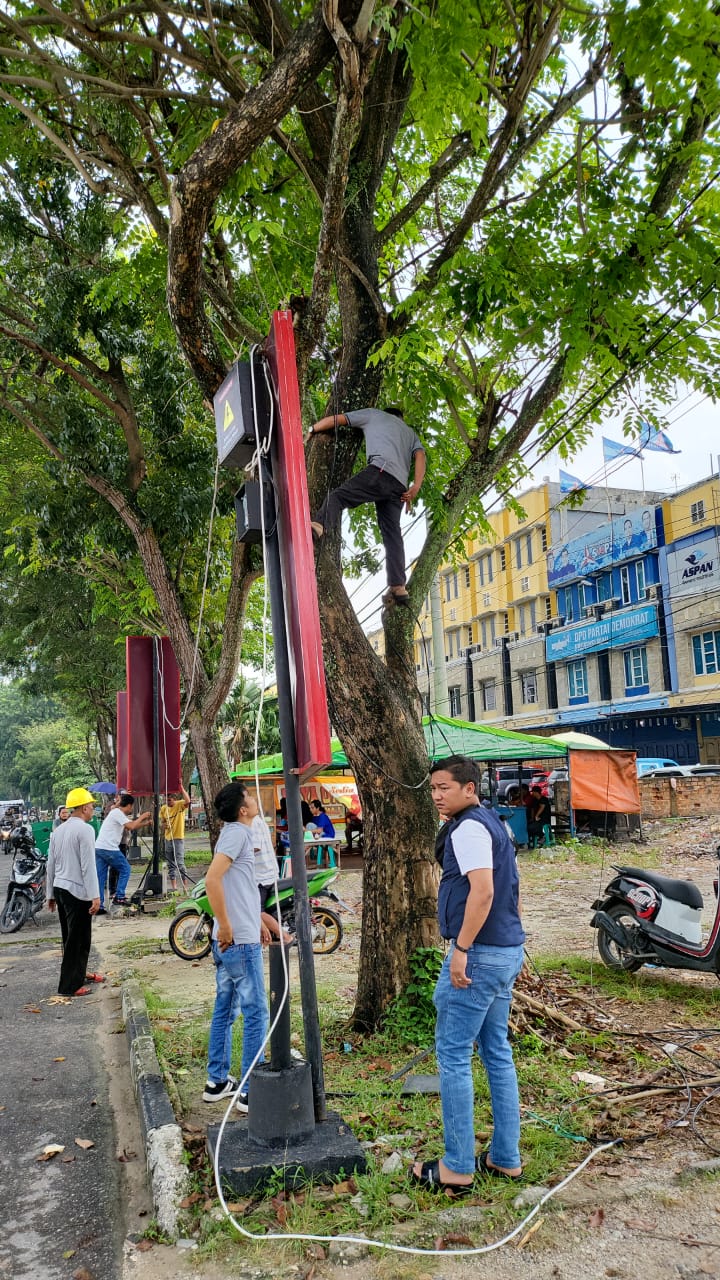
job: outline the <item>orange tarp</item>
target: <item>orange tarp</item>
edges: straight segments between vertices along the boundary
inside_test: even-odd
[[[569,750],[569,769],[572,809],[619,813],[639,813],[641,808],[636,763],[636,753],[614,750],[605,752],[600,750]]]

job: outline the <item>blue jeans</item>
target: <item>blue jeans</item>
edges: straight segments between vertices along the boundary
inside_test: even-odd
[[[523,945],[506,948],[477,944],[468,950],[466,970],[472,985],[461,989],[452,987],[449,972],[450,956],[446,957],[434,992],[434,1003],[437,1011],[436,1034],[436,1053],[440,1074],[440,1085],[445,1147],[444,1162],[447,1168],[458,1174],[469,1174],[475,1171],[474,1094],[472,1078],[472,1055],[475,1042],[488,1075],[493,1117],[493,1135],[489,1151],[490,1163],[511,1169],[520,1166],[519,1140],[520,1126],[519,1098],[516,1073],[507,1033],[512,987],[522,967],[524,955]]]
[[[233,1025],[239,1014],[243,1014],[243,1034],[241,1076],[244,1077],[264,1040],[268,1024],[268,1006],[265,990],[261,943],[234,944],[223,952],[214,940],[212,950],[216,971],[216,996],[209,1037],[208,1078],[212,1083],[224,1083],[230,1074]]]
[[[118,850],[113,851],[96,848],[95,853],[96,866],[99,886],[100,907],[104,907],[104,895],[108,869],[114,866],[118,872],[118,879],[115,896],[119,898],[124,898],[130,877],[131,869],[128,859]]]

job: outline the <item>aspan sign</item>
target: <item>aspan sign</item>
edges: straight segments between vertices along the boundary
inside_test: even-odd
[[[705,537],[667,554],[667,566],[671,595],[689,595],[699,593],[705,593],[709,590],[720,590],[720,560],[716,539]]]

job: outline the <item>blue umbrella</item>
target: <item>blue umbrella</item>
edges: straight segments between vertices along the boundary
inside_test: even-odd
[[[111,795],[115,795],[118,789],[116,784],[111,782],[100,781],[98,782],[87,784],[87,788],[90,792]]]

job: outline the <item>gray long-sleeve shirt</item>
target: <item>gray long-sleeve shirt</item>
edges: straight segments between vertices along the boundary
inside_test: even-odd
[[[47,868],[48,897],[54,897],[53,891],[57,887],[63,888],[80,900],[91,901],[99,897],[99,889],[95,858],[95,838],[93,828],[81,818],[72,815],[51,834]]]

